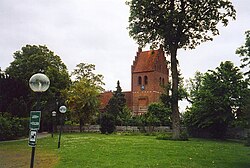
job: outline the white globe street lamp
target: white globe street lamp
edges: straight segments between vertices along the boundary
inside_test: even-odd
[[[56,117],[56,111],[53,111],[52,113],[52,117]]]
[[[44,92],[49,88],[50,84],[50,82],[49,78],[45,75],[41,73],[36,73],[38,74],[35,74],[30,78],[29,83],[30,88],[35,92],[40,93]],[[34,164],[35,147],[35,146],[36,145],[32,146],[32,152],[31,157],[30,168],[33,168]],[[37,109],[36,109],[37,111],[39,107],[38,103],[39,105],[40,94],[37,96],[39,96],[37,102]],[[31,130],[36,133],[38,131],[36,130]],[[40,123],[39,124],[40,126]]]
[[[40,73],[36,73],[38,74],[35,74],[30,78],[29,83],[30,88],[35,92],[44,92],[48,89],[50,85],[50,81],[48,77],[44,74]]]
[[[66,106],[60,106],[59,111],[64,114],[65,113],[67,109]]]
[[[62,130],[63,120],[63,116],[62,116],[65,112],[66,114],[67,109],[66,106],[60,106],[59,110],[62,114],[60,118],[60,123],[61,127],[60,125],[60,130],[58,142],[58,150],[60,147],[61,136]]]
[[[51,112],[52,116],[52,135],[51,133],[52,137],[53,139],[54,129],[54,119],[56,116],[56,111],[53,111]]]

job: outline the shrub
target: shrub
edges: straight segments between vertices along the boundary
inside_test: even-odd
[[[0,141],[6,140],[17,139],[24,136],[27,136],[29,131],[29,118],[21,118],[13,117],[8,113],[2,113],[2,115],[0,115]]]
[[[100,130],[102,134],[110,134],[114,132],[115,130],[115,120],[113,116],[109,114],[106,113],[101,116]]]
[[[246,144],[245,145],[250,147],[250,133],[249,131],[247,135]]]
[[[161,140],[169,140],[184,141],[188,141],[188,134],[184,131],[183,130],[180,134],[180,139],[173,139],[172,137],[172,133],[166,133],[157,135],[156,139]]]

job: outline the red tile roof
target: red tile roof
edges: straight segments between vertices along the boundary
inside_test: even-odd
[[[100,109],[104,109],[113,95],[112,91],[106,91],[108,92],[101,93],[100,97],[99,98],[101,104],[100,105]]]
[[[152,51],[148,51],[138,52],[138,53],[135,59],[133,67],[134,67],[133,72],[142,72],[153,71],[155,70],[155,66],[158,60],[159,54],[162,54],[161,50],[150,50]]]

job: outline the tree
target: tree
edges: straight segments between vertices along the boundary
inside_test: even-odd
[[[186,88],[188,94],[187,95],[186,99],[191,103],[193,103],[197,97],[197,93],[198,94],[202,83],[202,79],[204,76],[202,73],[197,71],[195,74],[194,78],[190,78],[187,82],[187,87],[186,85],[187,90]]]
[[[83,78],[85,78],[85,79],[90,81],[92,83],[99,86],[104,85],[103,79],[103,75],[99,74],[95,74],[93,71],[95,70],[95,65],[93,64],[82,63],[78,64],[72,73],[72,75],[76,80],[77,81],[78,81]]]
[[[58,55],[56,55],[45,46],[38,45],[27,45],[22,47],[20,51],[16,51],[13,56],[15,60],[7,67],[5,72],[7,76],[16,80],[24,83],[27,87],[28,95],[29,99],[27,103],[28,107],[27,108],[29,112],[32,107],[36,104],[29,102],[36,102],[36,98],[35,93],[31,92],[28,86],[28,82],[31,76],[38,72],[43,73],[49,77],[50,81],[50,87],[43,95],[41,99],[41,109],[43,112],[43,116],[41,122],[41,126],[43,130],[43,125],[47,125],[48,119],[50,116],[51,111],[55,110],[55,95],[70,86],[70,80],[66,65],[62,61]]]
[[[8,112],[15,116],[22,117],[28,117],[29,114],[27,109],[27,105],[29,102],[28,92],[28,88],[26,84],[23,82],[13,78],[11,78],[3,74],[4,75],[0,76],[0,91],[1,89],[0,96],[0,112]]]
[[[17,79],[26,81],[28,83],[29,80],[32,75],[39,72],[44,73],[50,78],[51,84],[50,88],[56,89],[57,87],[57,90],[64,89],[69,86],[70,81],[66,65],[63,63],[58,55],[56,55],[45,46],[27,45],[24,47],[22,47],[20,51],[16,51],[14,54],[14,60],[6,70],[6,74],[12,77]]]
[[[192,106],[185,115],[185,122],[191,134],[196,134],[196,136],[207,136],[211,136],[217,138],[224,138],[227,129],[230,124],[234,121],[239,119],[239,115],[242,108],[244,100],[247,95],[248,91],[247,87],[247,83],[248,82],[244,81],[242,73],[239,70],[239,68],[235,67],[232,62],[228,61],[221,63],[219,67],[216,68],[216,70],[211,70],[205,73],[201,80],[201,84],[199,84],[199,88],[194,95],[193,102]],[[204,135],[198,135],[195,133],[201,133]],[[206,135],[204,133],[209,133]]]
[[[245,32],[246,37],[246,41],[244,45],[240,47],[236,50],[236,54],[240,54],[238,55],[243,58],[240,60],[242,61],[241,68],[248,67],[248,69],[246,73],[245,71],[245,75],[248,75],[248,80],[250,80],[250,30],[249,30]]]
[[[121,125],[125,125],[127,127],[128,126],[130,121],[132,117],[132,113],[131,109],[130,109],[125,105],[123,109],[122,108],[122,112],[119,116],[119,119],[117,120],[121,121]]]
[[[123,114],[121,113],[126,112],[122,110],[125,108],[126,104],[126,100],[124,96],[125,96],[123,92],[122,94],[122,90],[120,86],[120,82],[118,80],[117,83],[116,91],[113,92],[113,95],[109,101],[106,107],[106,112],[114,116],[116,124],[121,124],[121,121],[117,121],[122,118]]]
[[[151,43],[153,47],[160,43],[169,54],[170,52],[171,60],[172,86],[172,94],[173,100],[171,105],[173,125],[173,139],[180,139],[180,117],[178,107],[178,90],[177,49],[182,48],[186,49],[187,48],[193,49],[202,42],[212,40],[212,35],[218,35],[219,31],[217,28],[217,24],[221,22],[225,27],[228,23],[228,20],[231,16],[234,20],[236,12],[231,2],[224,0],[198,0],[200,1],[186,0],[131,0],[126,3],[130,6],[129,29],[129,33],[137,42],[141,47]]]
[[[79,120],[80,126],[80,131],[82,131],[83,124],[90,123],[92,119],[97,113],[99,105],[99,101],[98,97],[103,90],[102,85],[103,84],[102,80],[103,76],[98,74],[99,75],[95,75],[93,71],[95,66],[92,64],[87,64],[81,63],[77,65],[77,69],[72,73],[72,74],[77,76],[76,80],[70,87],[68,91],[67,89],[66,95],[67,99],[67,103],[72,113],[72,118]],[[76,70],[79,70],[79,72],[85,72],[83,73],[78,73]]]
[[[102,134],[110,134],[114,132],[116,128],[115,125],[115,120],[113,115],[107,113],[103,113],[101,117],[100,130]]]
[[[159,103],[154,103],[150,104],[148,108],[148,112],[146,113],[149,113],[153,116],[159,121],[160,125],[167,125],[167,126],[171,125],[171,121],[170,118],[171,114],[171,110],[170,108],[166,108],[163,104]]]

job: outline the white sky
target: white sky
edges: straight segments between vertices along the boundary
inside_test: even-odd
[[[13,53],[27,44],[36,45],[45,45],[56,54],[59,55],[70,71],[74,69],[76,65],[82,62],[96,64],[96,73],[104,74],[105,90],[115,90],[117,80],[120,80],[123,91],[129,91],[131,86],[131,66],[137,51],[137,44],[129,36],[127,28],[128,27],[129,7],[125,4],[125,0],[27,0],[0,0],[0,67],[4,70],[13,60]],[[182,51],[178,51],[178,57],[181,69],[181,72],[185,79],[192,77],[196,71],[205,72],[210,69],[216,68],[223,61],[229,60],[233,62],[238,66],[240,65],[240,58],[235,54],[235,50],[245,42],[245,37],[244,32],[250,29],[250,0],[232,0],[237,12],[237,17],[236,21],[231,21],[227,27],[220,27],[220,35],[215,37],[213,41],[204,43],[193,50]]]

